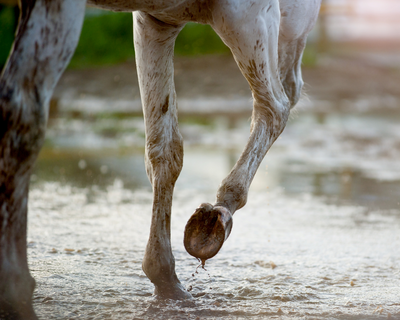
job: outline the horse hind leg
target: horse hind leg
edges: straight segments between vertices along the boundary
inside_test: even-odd
[[[292,109],[300,99],[303,84],[301,68],[302,57],[306,44],[307,37],[309,33],[314,26],[316,22],[320,8],[321,0],[309,0],[302,1],[301,5],[294,6],[291,1],[280,1],[280,10],[281,14],[278,45],[279,67],[279,75],[286,94],[290,101]]]
[[[290,102],[280,81],[278,63],[278,45],[280,14],[279,9],[279,2],[275,0],[254,2],[243,2],[245,7],[239,10],[228,6],[215,8],[214,17],[220,17],[214,21],[213,27],[219,35],[231,50],[242,73],[249,83],[253,96],[253,110],[250,136],[243,152],[228,176],[223,181],[218,190],[215,205],[203,204],[197,209],[186,225],[184,243],[187,250],[190,254],[203,260],[210,258],[216,254],[229,234],[232,223],[231,215],[246,204],[249,187],[260,164],[269,149],[284,129],[290,112]]]
[[[31,299],[35,283],[29,272],[27,261],[26,237],[28,192],[31,170],[44,140],[49,99],[56,83],[71,57],[78,40],[85,8],[85,1],[73,0],[66,1],[58,0],[50,1],[39,0],[35,1],[22,1],[21,18],[12,53],[0,79],[0,319],[37,319],[33,310]]]

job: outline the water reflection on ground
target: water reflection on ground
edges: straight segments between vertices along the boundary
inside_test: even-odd
[[[263,162],[252,186],[253,191],[279,187],[289,194],[311,194],[324,197],[335,203],[355,204],[377,209],[400,209],[398,196],[400,189],[400,164],[397,160],[400,156],[400,116],[390,114],[384,115],[314,114],[302,113],[292,116],[285,131],[272,148]],[[144,147],[144,130],[142,118],[122,119],[112,118],[91,120],[79,119],[58,119],[51,122],[46,145],[36,166],[32,185],[46,181],[55,181],[83,188],[94,185],[105,188],[119,178],[128,189],[150,188],[144,167],[143,153]],[[216,190],[217,186],[233,166],[247,140],[249,133],[249,119],[243,118],[227,119],[223,117],[211,118],[204,117],[196,122],[189,120],[180,124],[185,141],[185,155],[184,168],[178,182],[178,188],[193,188],[205,190]]]
[[[196,207],[202,202],[212,202],[219,184],[233,166],[248,137],[250,119],[217,117],[198,119],[183,119],[180,127],[185,140],[184,168],[176,186],[172,223],[172,240],[178,275],[195,299],[189,302],[159,302],[151,296],[153,287],[141,270],[141,261],[148,235],[152,195],[143,162],[144,130],[141,118],[107,117],[93,120],[89,119],[59,118],[51,120],[47,143],[36,166],[32,181],[29,227],[29,262],[38,284],[34,300],[35,308],[41,318],[76,319],[248,319],[280,318],[285,319],[355,319],[400,318],[400,251],[400,162],[400,120],[392,115],[313,114],[304,112],[292,116],[285,131],[268,154],[253,182],[247,206],[235,214],[232,234],[219,255],[209,261],[206,270],[196,269],[199,263],[185,252],[182,242],[184,225]]]

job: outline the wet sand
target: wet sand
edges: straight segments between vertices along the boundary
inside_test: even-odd
[[[172,217],[172,242],[178,276],[195,298],[190,302],[157,301],[152,297],[153,287],[140,268],[149,230],[152,195],[143,162],[144,128],[140,111],[133,111],[127,102],[139,100],[133,64],[128,64],[101,70],[67,71],[57,90],[58,107],[51,117],[45,146],[39,157],[32,180],[29,207],[29,264],[38,284],[33,298],[35,309],[41,319],[364,319],[400,319],[400,201],[400,133],[399,98],[394,83],[400,83],[398,71],[354,62],[351,58],[327,59],[316,69],[303,69],[309,97],[292,114],[284,132],[271,149],[253,181],[247,206],[234,215],[232,233],[218,255],[206,262],[206,271],[198,267],[199,262],[187,254],[183,246],[183,229],[189,217],[200,203],[213,201],[220,181],[226,176],[241,152],[249,134],[250,92],[233,62],[223,56],[213,60],[206,56],[200,59],[178,58],[176,80],[184,111],[179,125],[185,140],[184,168],[176,186]],[[192,101],[210,107],[201,117],[193,117]],[[92,112],[100,99],[109,101],[111,111]],[[234,100],[239,114],[229,118],[226,107]],[[210,100],[220,113],[213,116]]]

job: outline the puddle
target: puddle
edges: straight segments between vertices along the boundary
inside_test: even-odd
[[[373,319],[400,318],[400,206],[399,202],[400,186],[400,119],[389,115],[348,115],[343,114],[319,115],[300,113],[292,117],[285,131],[270,151],[255,177],[246,207],[234,214],[232,233],[217,256],[207,261],[207,272],[199,268],[196,277],[191,276],[200,262],[187,254],[183,245],[183,229],[194,210],[201,202],[213,202],[218,185],[232,167],[248,137],[249,122],[247,118],[226,119],[221,117],[182,121],[180,127],[185,139],[184,168],[176,186],[172,218],[172,242],[178,276],[196,299],[189,302],[156,301],[152,296],[153,287],[140,268],[149,231],[152,193],[145,172],[143,157],[144,136],[141,119],[59,119],[50,124],[46,145],[35,168],[29,202],[29,263],[37,284],[34,299],[35,310],[41,319],[272,319]]]
[[[271,149],[261,165],[250,190],[262,190],[279,187],[289,194],[302,194],[307,193],[323,197],[334,203],[360,205],[375,209],[399,209],[400,173],[400,125],[400,116],[389,114],[328,114],[293,113],[284,132]],[[98,119],[76,119],[60,118],[50,123],[48,139],[37,163],[32,181],[34,185],[42,181],[56,181],[84,188],[93,185],[104,187],[111,184],[118,177],[128,189],[150,188],[144,167],[143,153],[144,147],[144,127],[142,118],[117,118],[107,117]],[[249,134],[249,119],[245,118],[205,117],[181,122],[180,128],[185,140],[185,154],[183,171],[177,183],[178,188],[187,188],[215,192],[222,179],[229,173],[245,144]]]

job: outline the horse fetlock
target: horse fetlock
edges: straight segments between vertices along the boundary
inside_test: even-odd
[[[183,300],[184,299],[192,299],[192,296],[184,287],[179,281],[173,283],[169,283],[165,286],[166,285],[155,285],[155,289],[154,293],[158,298],[163,299]]]
[[[237,179],[233,181],[224,181],[221,185],[217,193],[217,203],[227,208],[232,214],[236,211],[245,206],[247,202],[248,190],[246,186],[239,182],[240,180]]]
[[[173,300],[190,299],[192,297],[181,284],[175,272],[175,261],[172,253],[168,254],[169,250],[161,251],[151,249],[148,244],[145,256],[142,264],[142,268],[146,275],[155,286],[155,290],[154,294],[159,298],[164,299],[175,299]]]
[[[166,244],[162,244],[158,238],[154,243],[151,239],[147,245],[145,255],[142,264],[142,268],[145,273],[150,280],[156,285],[161,285],[165,284],[172,283],[179,281],[175,273],[175,260],[172,254],[170,247]]]

